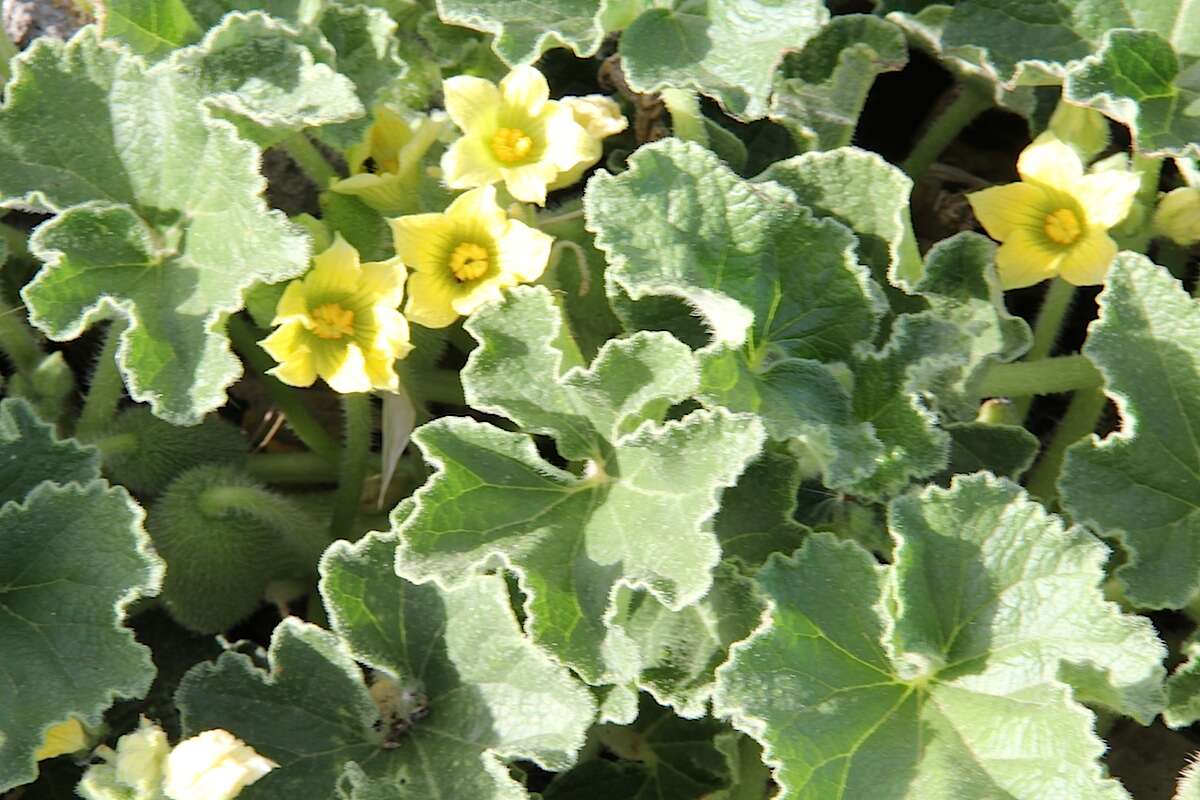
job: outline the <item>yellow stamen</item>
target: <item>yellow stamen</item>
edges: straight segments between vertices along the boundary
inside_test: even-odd
[[[505,163],[512,163],[525,159],[533,148],[533,141],[523,130],[516,128],[500,128],[493,136],[491,142],[491,149],[496,158]]]
[[[450,267],[456,279],[461,282],[474,280],[485,274],[489,268],[488,251],[483,247],[475,243],[465,242],[458,245],[452,253],[450,259]]]
[[[311,315],[314,325],[314,333],[322,339],[337,339],[354,334],[354,312],[336,303],[326,303],[314,309]]]
[[[1044,227],[1045,233],[1050,239],[1059,244],[1066,245],[1074,243],[1080,236],[1082,232],[1082,227],[1078,218],[1074,212],[1065,208],[1061,208],[1046,216]]]

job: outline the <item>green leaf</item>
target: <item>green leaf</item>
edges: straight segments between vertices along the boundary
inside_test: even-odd
[[[92,322],[116,312],[131,320],[117,357],[133,399],[150,403],[156,414],[177,424],[192,424],[225,402],[225,390],[242,372],[222,331],[222,316],[241,307],[243,290],[256,281],[271,283],[299,275],[308,265],[308,239],[278,212],[269,212],[261,198],[258,148],[238,138],[229,124],[210,119],[203,106],[207,91],[169,59],[147,69],[142,60],[97,43],[93,32],[85,30],[67,44],[43,38],[21,56],[0,117],[0,199],[6,203],[31,204],[64,213],[36,230],[29,247],[46,264],[22,293],[34,324],[53,340],[76,339]],[[85,138],[78,135],[77,119],[88,119],[95,129]]]
[[[719,671],[715,710],[761,742],[780,786],[779,800],[806,798],[952,799],[967,798],[1128,797],[1097,763],[1105,745],[1092,733],[1093,717],[1078,701],[1104,705],[1148,723],[1161,707],[1162,648],[1146,618],[1124,615],[1101,594],[1107,550],[1082,528],[1067,528],[1011,483],[982,475],[957,479],[948,491],[934,488],[893,501],[889,524],[897,544],[895,565],[881,567],[865,549],[816,533],[793,558],[774,557],[757,576],[770,604],[764,624]]]
[[[198,666],[185,678],[178,696],[186,735],[215,726],[229,730],[281,766],[239,795],[245,798],[333,797],[336,788],[360,787],[354,797],[387,791],[386,797],[417,798],[449,794],[486,800],[526,798],[525,791],[506,774],[503,760],[529,758],[552,770],[568,767],[595,712],[588,692],[522,636],[508,603],[504,582],[499,576],[474,576],[453,591],[407,583],[394,574],[395,540],[372,534],[353,545],[337,542],[322,559],[322,590],[336,635],[290,617],[275,630],[269,652],[270,672],[262,672],[246,656],[228,651],[215,663]],[[377,669],[374,696],[387,699],[382,707],[373,702],[355,658]]]
[[[337,56],[325,41],[306,46],[313,39],[262,13],[230,14],[196,46],[178,52],[170,61],[169,68],[185,73],[206,97],[206,106],[235,123],[243,136],[267,147],[304,128],[345,122],[365,114],[352,81],[315,57],[313,50],[323,59],[333,61]]]
[[[1015,361],[1028,350],[1032,342],[1032,333],[1024,320],[1008,312],[994,264],[996,245],[986,237],[970,232],[963,232],[938,242],[926,255],[923,278],[912,287],[927,300],[933,314],[958,326],[965,346],[965,362],[938,377],[936,387],[932,387],[937,397],[939,409],[959,419],[974,419],[981,397],[975,386],[991,364]]]
[[[1181,650],[1186,659],[1173,672],[1166,683],[1167,697],[1167,706],[1163,713],[1164,720],[1171,728],[1181,728],[1194,724],[1200,717],[1200,640],[1194,632],[1184,643]]]
[[[602,19],[605,3],[601,0],[545,0],[538,2],[521,0],[437,0],[438,14],[444,22],[494,34],[493,49],[508,64],[532,63],[546,50],[556,47],[570,47],[579,58],[586,58],[596,53],[604,37]]]
[[[319,21],[320,31],[336,52],[336,67],[341,74],[350,78],[362,107],[369,112],[376,104],[391,101],[404,105],[403,91],[407,91],[408,66],[401,56],[398,26],[384,10],[363,5],[345,6],[334,4],[325,9]],[[356,122],[324,127],[319,133],[322,138],[344,149],[358,141],[371,121],[369,113]]]
[[[834,219],[851,229],[858,238],[857,246],[859,258],[870,267],[877,281],[909,290],[922,277],[923,270],[909,213],[909,199],[913,183],[904,173],[873,152],[847,147],[827,152],[809,153],[775,163],[755,180],[774,181],[790,189],[800,203],[813,211],[818,217]]]
[[[638,149],[620,177],[601,172],[590,181],[584,198],[589,228],[596,232],[596,245],[609,256],[609,288],[619,314],[635,325],[646,316],[631,314],[623,294],[636,304],[655,297],[680,298],[695,310],[713,337],[702,350],[703,378],[701,397],[706,403],[760,414],[771,438],[802,437],[820,463],[829,485],[847,485],[872,470],[879,449],[868,427],[852,419],[846,390],[828,367],[816,361],[847,361],[857,343],[872,336],[882,300],[864,268],[854,259],[855,238],[838,222],[818,219],[775,182],[744,182],[704,148],[673,139]]]
[[[829,12],[819,0],[710,0],[705,5],[688,9],[654,8],[641,14],[622,34],[619,47],[624,73],[630,87],[639,92],[655,92],[667,87],[693,89],[717,100],[728,114],[747,121],[766,116],[773,75],[785,51],[802,47],[829,20]]]
[[[621,588],[616,602],[618,610],[609,624],[620,629],[637,646],[641,667],[637,682],[638,687],[649,692],[659,704],[671,707],[680,717],[697,718],[705,716],[713,689],[715,669],[727,658],[730,645],[747,637],[759,623],[763,605],[756,595],[754,583],[730,564],[721,564],[714,573],[712,588],[701,601],[673,612],[648,593]]]
[[[503,301],[475,313],[465,327],[482,345],[473,352],[461,376],[469,405],[511,419],[527,433],[515,433],[463,418],[443,418],[420,428],[412,437],[437,472],[417,493],[412,515],[395,523],[403,538],[397,569],[409,579],[454,582],[499,558],[515,573],[526,596],[527,628],[537,640],[591,682],[622,682],[636,672],[636,659],[629,643],[605,625],[616,587],[645,588],[672,611],[696,602],[708,592],[720,549],[707,523],[716,511],[719,491],[731,485],[760,448],[764,433],[756,418],[700,409],[676,421],[658,424],[670,404],[686,397],[697,383],[696,367],[690,349],[665,334],[644,332],[607,343],[586,370],[564,327],[562,312],[544,288],[511,289]],[[562,457],[574,463],[574,473],[558,468],[539,456],[528,433],[549,434]]]
[[[585,230],[583,218],[575,218],[559,222],[539,223],[539,228],[553,236],[561,249],[557,265],[546,270],[540,282],[549,287],[559,295],[573,336],[584,358],[592,359],[603,343],[619,334],[622,328],[605,294],[605,271],[607,265],[604,256],[595,246],[592,235]]]
[[[908,62],[907,46],[902,32],[896,25],[874,16],[855,14],[835,17],[797,52],[785,55],[775,78],[769,113],[770,118],[786,127],[800,148],[806,150],[830,150],[850,144],[869,91],[878,75],[902,69]]]
[[[1167,39],[1152,31],[1117,30],[1108,34],[1099,53],[1086,59],[1068,75],[1064,89],[1065,96],[1077,103],[1088,105],[1129,126],[1139,151],[1149,156],[1200,154],[1200,59],[1200,42],[1193,49],[1190,57],[1182,57]],[[1200,40],[1200,29],[1194,37]]]
[[[163,57],[173,50],[196,41],[201,37],[203,30],[192,16],[183,0],[109,0],[100,6],[100,32],[103,37],[121,41],[137,52],[152,59]]]
[[[1099,297],[1100,318],[1091,326],[1083,351],[1105,376],[1105,391],[1117,404],[1123,419],[1122,430],[1101,441],[1092,436],[1068,449],[1059,483],[1064,508],[1075,519],[1119,540],[1130,557],[1116,572],[1131,603],[1150,608],[1183,607],[1200,587],[1200,444],[1195,433],[1200,427],[1200,378],[1195,367],[1200,340],[1200,308],[1167,271],[1140,255],[1120,254],[1110,268],[1105,290]]]
[[[973,421],[947,424],[945,428],[951,439],[949,461],[945,472],[948,479],[951,474],[970,473],[985,470],[1016,481],[1032,464],[1039,449],[1039,439],[1022,427],[1014,425],[999,425]]]
[[[49,427],[37,421],[23,401],[7,400],[0,404],[0,484],[4,487],[0,512],[0,652],[4,652],[5,678],[0,689],[0,792],[36,778],[35,753],[49,728],[73,716],[89,727],[99,727],[104,711],[119,697],[142,696],[150,685],[155,672],[148,649],[135,641],[131,632],[120,624],[130,602],[156,593],[162,579],[162,563],[153,555],[141,524],[143,513],[124,490],[99,481],[96,452],[70,441],[56,441]]]
[[[794,520],[801,477],[800,465],[794,457],[772,449],[768,449],[747,467],[734,486],[723,493],[720,508],[713,522],[713,528],[720,542],[723,557],[737,559],[746,567],[757,568],[774,552],[792,552],[801,542],[806,528]]]
[[[716,746],[715,737],[729,732],[726,726],[710,718],[695,720],[681,719],[642,695],[636,723],[628,727],[602,726],[596,730],[595,737],[619,758],[619,762],[594,758],[556,777],[543,794],[544,800],[594,800],[599,797],[635,800],[697,800],[712,797],[712,792],[728,785],[729,781],[723,756]]]
[[[938,419],[926,396],[935,379],[964,362],[962,351],[967,344],[959,327],[929,312],[902,315],[896,320],[891,338],[883,348],[873,352],[865,348],[856,355],[850,367],[854,375],[853,412],[855,419],[869,422],[883,447],[872,473],[852,487],[852,492],[874,498],[888,497],[903,491],[912,480],[934,474],[946,466],[950,437],[937,424]]]
[[[1174,800],[1200,800],[1200,767],[1193,754],[1193,760],[1181,773]]]
[[[74,439],[59,440],[54,434],[52,426],[40,421],[26,402],[12,398],[0,401],[0,505],[12,502],[20,503],[35,488],[45,481],[85,484],[99,477],[99,454],[96,449],[82,445]]]

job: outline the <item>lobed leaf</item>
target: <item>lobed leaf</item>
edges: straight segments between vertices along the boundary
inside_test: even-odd
[[[897,546],[894,566],[881,566],[859,546],[817,533],[792,558],[774,557],[757,576],[770,605],[763,625],[718,672],[716,710],[762,743],[781,789],[778,799],[825,798],[1098,797],[1128,797],[1118,783],[1106,777],[1098,762],[1105,746],[1093,733],[1091,716],[1077,700],[1107,706],[1148,723],[1161,707],[1162,648],[1146,619],[1122,614],[1101,595],[1106,549],[1081,528],[1066,528],[1013,485],[984,474],[954,480],[949,491],[933,488],[892,502],[889,523]]]
[[[437,0],[438,13],[443,21],[494,34],[493,49],[509,65],[534,62],[545,50],[560,46],[570,47],[578,57],[584,58],[595,54],[605,36],[602,21],[605,5],[604,0],[553,0],[538,2],[521,0]]]

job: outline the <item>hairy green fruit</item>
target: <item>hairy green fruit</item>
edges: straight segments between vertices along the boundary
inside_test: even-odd
[[[104,469],[113,480],[140,494],[158,494],[186,469],[201,464],[240,465],[245,459],[249,446],[242,432],[230,423],[215,415],[210,415],[198,426],[186,428],[177,427],[155,417],[148,407],[139,405],[123,411],[117,418],[110,434],[96,443],[103,455]]]
[[[203,634],[223,631],[256,610],[269,583],[281,579],[307,579],[328,541],[321,526],[284,497],[272,493],[235,468],[205,464],[182,473],[152,507],[148,527],[156,549],[168,565],[162,596],[169,613],[181,624]]]

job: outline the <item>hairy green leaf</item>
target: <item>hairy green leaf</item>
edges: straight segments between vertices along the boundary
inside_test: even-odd
[[[1154,31],[1115,30],[1108,35],[1100,52],[1086,59],[1068,75],[1063,92],[1074,102],[1091,106],[1130,127],[1139,150],[1147,155],[1173,155],[1200,154],[1200,23],[1196,23],[1194,36],[1197,41],[1189,57],[1177,51],[1170,42]]]
[[[445,793],[484,800],[527,797],[523,789],[507,775],[503,760],[529,758],[552,770],[568,767],[595,712],[587,691],[523,637],[509,606],[503,580],[497,576],[474,576],[452,591],[407,583],[393,573],[395,541],[372,534],[355,544],[337,543],[322,558],[322,590],[336,635],[290,618],[277,627],[269,650],[270,672],[262,672],[244,655],[228,652],[213,665],[200,665],[185,678],[178,696],[186,734],[214,727],[226,728],[281,766],[240,795],[248,799],[335,795],[422,798]],[[369,692],[355,658],[378,670]]]
[[[1099,301],[1100,317],[1092,326],[1083,350],[1105,376],[1105,392],[1117,403],[1123,419],[1122,430],[1101,441],[1092,436],[1068,449],[1059,483],[1064,507],[1075,519],[1118,538],[1130,557],[1116,572],[1129,599],[1143,608],[1183,607],[1200,587],[1200,443],[1195,432],[1200,429],[1200,379],[1195,368],[1200,339],[1200,309],[1170,274],[1141,255],[1122,254],[1114,262]]]
[[[1117,783],[1107,778],[1097,761],[1105,746],[1092,732],[1092,716],[1077,700],[1104,705],[1148,722],[1161,708],[1162,647],[1147,620],[1123,614],[1100,593],[1107,550],[1082,528],[1066,528],[1010,483],[983,475],[957,479],[949,490],[933,489],[892,502],[889,525],[897,545],[895,566],[881,566],[859,546],[817,533],[792,558],[774,557],[757,576],[770,604],[765,623],[718,672],[716,709],[763,744],[783,800],[798,798],[954,798],[1128,797]]]
[[[110,46],[100,45],[87,29],[67,44],[43,38],[21,56],[0,117],[0,203],[33,205],[63,213],[36,230],[29,247],[46,265],[22,291],[34,325],[56,341],[76,338],[94,321],[117,312],[130,320],[117,357],[133,399],[148,402],[159,416],[178,424],[192,424],[225,402],[225,390],[242,370],[221,330],[223,315],[241,307],[243,290],[256,281],[271,283],[298,275],[308,266],[308,239],[278,212],[268,211],[262,199],[257,148],[239,138],[228,123],[210,118],[203,105],[208,91],[192,76],[175,68],[187,50],[152,67]],[[80,137],[77,120],[87,120],[89,134]]]
[[[640,92],[654,92],[666,87],[693,89],[716,99],[727,113],[748,121],[766,116],[774,72],[786,51],[800,48],[828,21],[829,13],[820,0],[708,0],[707,4],[674,8],[653,8],[640,15],[623,33],[618,47],[628,85]]]
[[[776,75],[770,102],[769,118],[787,127],[800,148],[806,150],[830,150],[850,144],[869,91],[878,75],[902,69],[908,62],[907,46],[902,32],[896,25],[874,16],[855,14],[835,17],[797,52],[786,54]]]
[[[144,514],[123,489],[110,487],[99,478],[97,453],[72,441],[57,441],[50,427],[36,420],[25,402],[9,399],[0,404],[0,574],[0,652],[4,653],[0,698],[0,792],[36,778],[35,754],[49,728],[73,716],[87,726],[99,727],[104,711],[119,697],[141,696],[149,687],[155,672],[149,653],[121,623],[127,606],[139,597],[156,594],[162,578],[162,563],[153,555],[141,523]]]
[[[540,3],[524,0],[437,0],[438,12],[443,21],[494,34],[493,49],[509,65],[534,62],[544,51],[558,46],[569,47],[580,57],[592,56],[599,47],[604,35],[602,20],[605,3],[601,0],[544,0]]]
[[[152,59],[163,57],[175,49],[193,43],[201,37],[203,30],[192,16],[184,0],[108,0],[100,6],[99,24],[102,36],[123,42],[139,53]]]
[[[585,203],[589,227],[596,232],[596,243],[609,257],[608,285],[619,313],[635,326],[652,317],[631,314],[623,295],[636,303],[649,298],[678,298],[696,310],[713,338],[700,352],[703,368],[701,396],[706,403],[760,414],[772,439],[800,437],[814,454],[831,486],[847,485],[871,472],[880,448],[867,426],[852,419],[847,392],[825,362],[847,361],[858,342],[873,335],[881,301],[876,287],[854,257],[855,238],[837,221],[817,219],[790,191],[773,182],[744,182],[711,154],[694,144],[668,140],[641,148],[630,160],[630,169],[616,178],[601,172],[589,182]]]
[[[498,558],[516,574],[527,597],[528,628],[536,639],[591,682],[622,682],[637,670],[630,643],[605,625],[617,586],[643,587],[673,611],[697,601],[708,592],[719,555],[718,541],[706,524],[717,510],[720,489],[731,486],[762,445],[762,427],[753,416],[701,410],[659,425],[670,404],[688,396],[697,384],[697,369],[690,349],[665,334],[643,332],[607,343],[586,370],[563,322],[562,310],[541,287],[512,289],[503,301],[474,314],[466,328],[479,342],[461,376],[469,405],[511,419],[527,433],[510,432],[465,418],[443,418],[418,429],[412,437],[438,472],[416,494],[412,514],[395,522],[404,542],[396,563],[400,574],[418,581],[433,577],[451,584]],[[539,455],[528,433],[549,435],[574,471],[563,470]]]

